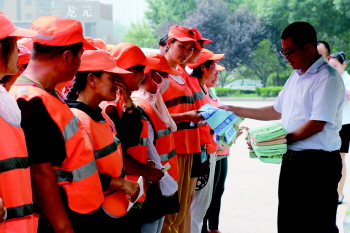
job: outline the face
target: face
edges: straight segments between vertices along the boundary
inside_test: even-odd
[[[202,47],[201,49],[195,48],[194,48],[192,56],[187,60],[187,63],[190,64],[194,64],[196,63],[199,56],[202,50]]]
[[[293,69],[303,69],[301,70],[307,69],[305,64],[309,64],[309,57],[310,55],[305,52],[305,46],[303,47],[299,47],[294,44],[293,43],[292,38],[281,39],[282,46],[282,50],[285,54],[284,57],[289,63]]]
[[[192,56],[194,48],[194,42],[181,42],[176,40],[173,44],[169,39],[168,41],[168,45],[169,49],[167,53],[171,60],[171,63],[179,64],[183,64],[184,63]]]
[[[15,37],[11,37],[12,39],[13,50],[12,50],[10,55],[9,53],[9,58],[7,66],[7,70],[6,68],[5,73],[7,75],[13,75],[17,74],[18,68],[18,51],[17,42],[16,44],[17,39]],[[6,67],[6,66],[7,65],[3,66]]]
[[[205,83],[208,88],[213,87],[215,87],[219,77],[219,74],[217,70],[212,77],[205,82]]]
[[[342,65],[338,60],[339,59],[331,58],[330,57],[329,64],[330,64],[335,68],[336,68],[341,75],[344,73],[345,67],[345,61]]]
[[[103,101],[113,101],[116,97],[117,86],[116,81],[119,78],[117,74],[113,73],[105,72],[99,77],[94,77],[95,88],[95,92],[102,102]]]
[[[323,55],[326,60],[329,55],[327,50],[324,44],[322,43],[321,43],[317,45],[317,49],[319,54]]]
[[[217,72],[216,67],[216,62],[214,61],[208,66],[210,67],[204,67],[206,66],[202,65],[203,74],[202,78],[205,78],[203,79],[208,80],[212,78],[215,74]]]
[[[141,84],[145,77],[144,72],[144,66],[136,66],[126,69],[134,74],[132,78],[129,77],[124,79],[124,80],[130,91],[135,91],[139,89]]]

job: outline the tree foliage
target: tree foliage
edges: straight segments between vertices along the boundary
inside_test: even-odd
[[[136,44],[140,47],[151,48],[156,48],[157,46],[157,38],[154,36],[156,35],[152,28],[151,29],[150,25],[145,22],[141,22],[139,23],[133,23],[130,28],[125,35],[123,39],[124,41],[131,42]]]

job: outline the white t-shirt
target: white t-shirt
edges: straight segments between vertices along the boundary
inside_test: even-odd
[[[343,110],[343,119],[342,123],[343,125],[348,124],[350,124],[350,101],[345,101],[344,107]],[[346,71],[345,70],[342,76],[343,82],[344,80],[345,89],[350,90],[350,76],[348,72]]]
[[[300,70],[295,70],[288,79],[283,89],[280,93],[274,105],[275,111],[282,113],[282,122],[288,133],[295,130],[309,120],[315,120],[327,122],[322,131],[308,138],[294,143],[288,144],[288,149],[296,151],[311,149],[330,151],[338,150],[341,144],[341,140],[339,136],[339,131],[342,125],[342,112],[345,99],[345,94],[344,83],[337,70],[327,63],[322,56],[301,76]]]

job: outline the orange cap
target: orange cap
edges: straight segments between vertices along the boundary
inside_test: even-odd
[[[96,38],[95,40],[94,38],[95,43],[97,47],[97,48],[107,50],[107,47],[105,42],[101,39],[100,38]]]
[[[217,71],[222,71],[226,69],[225,67],[218,64],[217,65],[216,67]]]
[[[214,42],[213,41],[202,37],[201,33],[197,30],[199,29],[193,28],[190,29],[193,30],[195,32],[195,36],[197,41],[203,41],[204,44],[210,43]]]
[[[85,40],[92,46],[96,48],[97,48],[97,46],[94,39],[91,37],[84,37]]]
[[[33,39],[31,38],[22,38],[18,40],[17,41],[17,45],[21,45],[25,47],[31,51],[32,51],[33,47]]]
[[[200,49],[201,47],[201,46],[197,41],[195,32],[191,29],[187,27],[179,26],[172,26],[169,31],[168,33],[168,37],[169,39],[173,39],[173,38],[179,41],[184,42],[192,41],[195,43],[195,47]]]
[[[159,63],[159,59],[151,58],[146,57],[144,53],[142,51],[136,44],[132,43],[121,43],[117,45],[112,49],[111,54],[116,62],[118,66],[124,69],[127,69],[136,65],[155,65]]]
[[[208,60],[212,60],[217,61],[221,60],[224,56],[224,54],[215,54],[209,50],[204,48],[203,48],[201,52],[199,57],[198,58],[196,63],[194,64],[189,64],[188,66],[192,69],[202,64]]]
[[[78,71],[103,71],[112,73],[133,75],[132,72],[122,69],[118,67],[117,66],[113,58],[109,53],[108,51],[104,50],[85,50],[82,55],[81,58],[81,63]]]
[[[83,36],[83,29],[80,21],[54,16],[43,16],[33,21],[31,25],[31,29],[37,30],[39,34],[34,38],[33,37],[33,42],[37,42],[43,45],[56,46],[65,46],[81,42],[84,44],[84,49],[95,50],[97,48],[94,47],[85,40]]]
[[[35,37],[38,33],[38,32],[33,30],[21,28],[16,27],[11,21],[4,13],[0,11],[0,23],[1,27],[0,34],[0,39],[2,39],[6,37]]]
[[[19,65],[23,65],[28,64],[30,59],[31,53],[31,51],[29,49],[22,45],[18,45],[19,52],[18,55],[18,63]]]
[[[145,74],[146,73],[153,69],[153,70],[166,72],[166,73],[178,76],[181,75],[181,72],[171,67],[170,66],[167,60],[163,55],[154,53],[149,53],[151,54],[146,55],[151,58],[155,58],[160,59],[160,63],[152,66],[146,66],[145,70]]]
[[[106,50],[110,52],[115,48],[115,45],[111,44],[106,44]]]

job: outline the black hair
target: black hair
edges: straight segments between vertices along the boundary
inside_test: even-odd
[[[171,38],[170,41],[171,43],[175,43],[175,41],[178,41],[174,38]],[[165,49],[165,51],[166,53],[169,49],[168,45]],[[168,38],[168,40],[169,40],[169,39]]]
[[[330,55],[331,58],[336,59],[338,60],[340,64],[343,64],[346,60],[346,58],[344,52],[336,52],[338,53],[334,53]]]
[[[317,41],[317,45],[322,44],[324,45],[328,52],[328,55],[331,54],[331,49],[329,44],[325,41]]]
[[[159,40],[159,46],[166,46],[168,38],[168,34],[167,34]]]
[[[202,64],[203,65],[207,68],[215,61],[212,60],[208,60],[203,63],[199,65],[194,68],[193,69],[192,74],[191,72],[191,76],[198,78],[202,78],[203,72],[201,68]]]
[[[141,65],[139,64],[134,66],[133,66],[126,69],[127,70],[133,69],[137,71],[143,71],[144,70],[146,66],[145,65]]]
[[[310,23],[306,22],[294,22],[286,27],[282,33],[281,38],[282,39],[292,38],[293,42],[296,46],[301,47],[305,46],[306,44],[310,44],[315,48],[317,48],[317,36],[316,31],[312,25]]]
[[[43,60],[50,60],[62,54],[67,50],[71,51],[74,56],[76,56],[83,46],[83,42],[82,44],[81,42],[65,46],[55,46],[43,45],[39,43],[35,42],[33,43],[32,58],[32,59]]]
[[[1,54],[1,58],[3,63],[7,71],[9,61],[10,61],[11,56],[14,51],[14,50],[16,46],[16,38],[14,37],[7,37],[0,39]]]
[[[71,87],[66,94],[66,98],[71,100],[75,100],[78,98],[79,92],[85,89],[87,84],[87,80],[88,76],[90,73],[97,77],[101,77],[101,75],[105,72],[103,71],[79,71],[81,72],[77,72],[74,78],[73,83]]]

